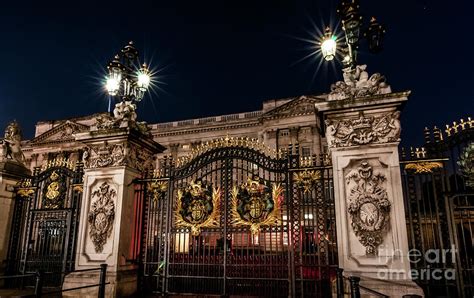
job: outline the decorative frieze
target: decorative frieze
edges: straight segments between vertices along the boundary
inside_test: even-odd
[[[96,198],[92,203],[88,216],[89,230],[89,235],[94,245],[95,250],[97,253],[101,253],[108,239],[112,233],[115,215],[115,205],[114,200],[117,194],[115,190],[110,185],[108,182],[103,182],[98,188],[91,193],[91,201]]]
[[[400,140],[401,125],[399,120],[400,114],[399,110],[391,113],[385,114],[378,116],[365,116],[362,112],[359,117],[360,118],[337,120],[326,120],[326,138],[329,148],[355,146],[360,145],[364,145],[372,143],[380,143],[395,142]]]
[[[388,229],[391,205],[386,189],[383,183],[386,179],[385,175],[378,173],[374,173],[372,166],[364,159],[353,169],[346,175],[345,180],[348,188],[347,201],[347,211],[350,215],[352,228],[359,241],[366,249],[366,255],[373,256],[377,254],[377,247],[383,242],[383,238]]]
[[[129,166],[140,171],[144,171],[153,167],[153,158],[152,154],[145,150],[139,148],[133,144],[126,145],[125,143],[120,143],[110,144],[105,141],[102,145],[90,146],[84,150],[82,160],[85,168],[98,168],[120,166]]]

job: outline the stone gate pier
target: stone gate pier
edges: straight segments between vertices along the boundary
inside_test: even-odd
[[[400,297],[407,294],[423,294],[422,290],[411,280],[406,223],[398,151],[401,130],[400,119],[400,109],[408,99],[410,92],[392,93],[383,76],[375,74],[369,78],[365,71],[358,74],[357,70],[350,76],[345,76],[345,81],[334,84],[326,102],[316,104],[316,109],[321,113],[324,120],[325,133],[328,149],[331,154],[334,180],[339,267],[343,269],[346,276],[360,276],[361,285],[392,297]]]
[[[136,122],[135,106],[130,102],[118,103],[114,112],[115,116],[102,116],[89,131],[75,134],[76,141],[81,142],[86,146],[82,159],[84,166],[84,185],[82,202],[75,262],[75,270],[98,268],[103,262],[108,265],[106,293],[106,297],[120,297],[134,294],[137,290],[137,277],[136,252],[134,250],[137,220],[135,206],[134,185],[132,181],[144,172],[153,168],[155,154],[161,152],[165,149],[153,140],[144,123]],[[85,286],[96,283],[99,279],[99,271],[72,272],[65,278],[63,289]],[[63,293],[66,295],[97,297],[98,287],[72,291]]]
[[[12,122],[7,127],[5,132],[4,139],[0,141],[0,260],[4,260],[8,258],[9,243],[12,226],[12,219],[14,211],[15,187],[23,178],[28,177],[31,173],[24,163],[24,156],[20,148],[21,137],[21,131],[19,126],[16,122]],[[5,267],[6,263],[0,262],[0,274],[3,275],[7,271]],[[0,280],[1,285],[4,280]]]

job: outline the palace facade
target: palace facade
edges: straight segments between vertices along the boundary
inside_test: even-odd
[[[163,153],[157,155],[158,159],[171,155],[175,160],[187,154],[199,145],[216,139],[228,137],[240,137],[256,139],[273,149],[284,152],[290,144],[299,144],[300,156],[307,157],[327,152],[327,146],[322,131],[321,119],[315,107],[315,103],[325,101],[326,94],[321,96],[303,96],[263,101],[262,110],[240,113],[162,123],[149,124],[153,138],[157,142],[167,148]],[[81,160],[84,144],[75,141],[73,134],[88,129],[96,124],[96,118],[105,114],[96,114],[88,116],[63,120],[41,121],[37,123],[34,138],[23,142],[23,149],[26,159],[26,163],[31,170],[37,166],[41,166],[46,160],[52,160],[57,157],[77,161]]]

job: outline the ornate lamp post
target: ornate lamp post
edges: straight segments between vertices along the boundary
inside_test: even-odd
[[[134,46],[132,40],[126,45],[121,50],[108,65],[108,74],[105,86],[106,89],[111,98],[115,98],[123,102],[127,101],[136,102],[140,102],[143,98],[150,85],[151,78],[149,68],[145,63],[141,64],[140,63],[138,50]],[[109,113],[110,111],[110,100],[109,102]]]
[[[363,22],[363,18],[360,14],[358,0],[343,1],[340,4],[337,12],[342,21],[342,27],[345,34],[345,43],[342,50],[343,54],[343,58],[342,61],[345,66],[355,70],[357,63],[357,52],[361,39],[366,38],[368,43],[368,48],[370,52],[377,53],[382,49],[382,41],[385,30],[383,26],[378,23],[374,17],[371,18],[369,25],[365,28]],[[322,38],[321,49],[324,59],[328,61],[332,60],[335,56],[337,45],[335,38],[332,34],[330,27],[326,28],[324,37]]]

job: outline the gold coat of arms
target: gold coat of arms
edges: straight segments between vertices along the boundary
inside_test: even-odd
[[[247,182],[239,187],[234,186],[232,193],[232,207],[231,211],[232,219],[232,224],[238,226],[250,226],[250,230],[252,234],[256,234],[260,231],[260,227],[264,225],[281,225],[281,202],[283,190],[280,184],[273,184],[271,188],[265,185],[264,181],[255,175],[251,178],[248,178]]]
[[[219,218],[218,214],[219,210],[219,202],[221,193],[219,188],[213,188],[212,185],[202,181],[195,181],[185,188],[178,190],[177,200],[175,212],[176,226],[179,227],[190,227],[192,236],[198,236],[201,232],[201,228],[209,227],[219,227]]]

